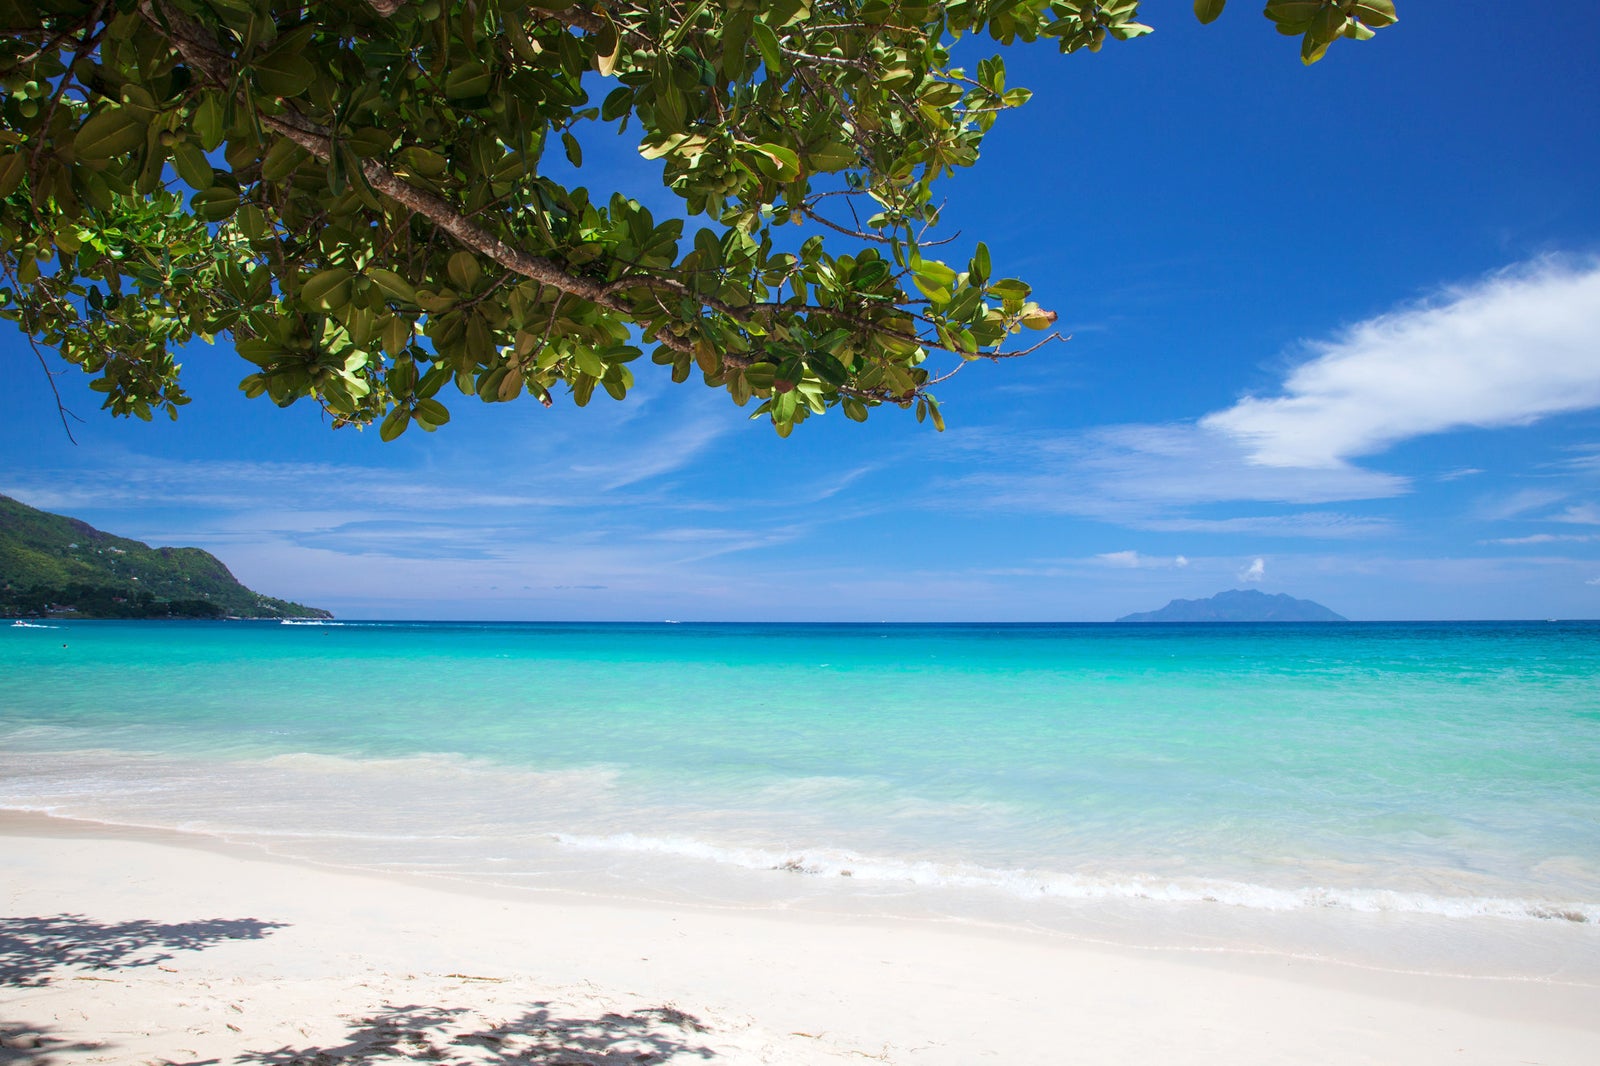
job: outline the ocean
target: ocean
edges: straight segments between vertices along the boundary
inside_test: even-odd
[[[1175,951],[1238,951],[1339,959],[1354,966],[1600,983],[1600,622],[1155,625],[900,625],[52,622],[0,627],[0,808],[215,837],[300,861],[469,882],[498,891],[558,891],[696,907],[792,909],[959,923]]]

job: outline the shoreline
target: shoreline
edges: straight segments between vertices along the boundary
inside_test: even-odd
[[[758,908],[714,909],[448,883],[439,878],[332,869],[198,835],[62,819],[41,813],[0,811],[0,841],[9,856],[0,963],[8,994],[0,1018],[0,1047],[18,1047],[35,1038],[40,1062],[267,1061],[371,1059],[409,1033],[460,1062],[507,1062],[512,1048],[592,1062],[630,1061],[971,1063],[992,1056],[1011,1062],[1408,1061],[1586,1063],[1600,1059],[1593,985],[1374,971],[1302,957],[1116,946],[977,924]]]
[[[19,818],[20,833],[94,832],[353,876],[379,878],[458,895],[496,900],[680,910],[705,915],[774,915],[827,922],[878,922],[1172,957],[1193,955],[1301,962],[1357,973],[1590,987],[1600,996],[1600,924],[1557,908],[1544,915],[1353,906],[1328,889],[1302,889],[1292,907],[1233,902],[1222,892],[1202,898],[1189,886],[1149,879],[1149,894],[1108,893],[1081,897],[1031,894],[996,884],[905,880],[859,868],[864,857],[843,864],[862,876],[839,877],[825,862],[814,870],[800,858],[768,865],[727,864],[697,852],[691,857],[643,849],[621,852],[607,860],[573,859],[575,853],[533,837],[509,845],[534,848],[507,866],[416,862],[407,850],[412,838],[302,831],[291,824],[228,827],[207,818],[180,824],[125,820],[111,814],[0,806],[0,833],[7,818]],[[255,795],[263,783],[246,778],[232,790],[238,802]],[[1463,903],[1520,904],[1529,901],[1462,898]],[[1272,889],[1217,880],[1221,888]],[[970,880],[971,869],[955,869],[955,875]]]

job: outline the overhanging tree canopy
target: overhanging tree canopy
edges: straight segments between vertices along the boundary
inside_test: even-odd
[[[997,275],[981,242],[969,262],[944,263],[924,235],[937,216],[935,181],[973,162],[998,113],[1026,102],[996,57],[959,69],[950,52],[960,37],[985,34],[1002,45],[1046,39],[1066,53],[1144,34],[1136,0],[670,0],[465,0],[331,0],[310,5],[271,0],[0,0],[0,272],[0,313],[90,375],[112,413],[148,418],[186,403],[173,350],[193,338],[228,334],[255,368],[240,387],[284,405],[311,396],[341,425],[380,421],[383,437],[447,422],[446,384],[493,403],[530,393],[547,405],[564,389],[582,406],[597,388],[622,399],[645,349],[680,382],[696,371],[782,433],[833,406],[857,421],[883,403],[911,409],[942,427],[928,354],[948,352],[949,366],[1028,352],[1023,330],[1047,330],[1056,317],[1032,302],[1026,282]],[[1313,63],[1338,36],[1364,39],[1396,18],[1390,0],[1269,0],[1265,12]],[[658,218],[601,174],[581,186],[584,143],[623,131],[679,197],[682,217]],[[1220,15],[1224,0],[1196,0],[1202,22]],[[811,229],[802,242],[777,239],[787,222]]]

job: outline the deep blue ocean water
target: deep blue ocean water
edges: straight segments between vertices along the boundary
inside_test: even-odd
[[[913,625],[64,623],[0,628],[0,807],[208,834],[319,862],[703,905],[859,909],[1121,936],[1129,929],[1337,953],[1353,939],[1389,943],[1417,932],[1456,944],[1486,938],[1543,947],[1516,972],[1600,968],[1600,623],[1471,623],[1284,625]]]

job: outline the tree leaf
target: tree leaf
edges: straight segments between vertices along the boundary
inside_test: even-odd
[[[772,143],[753,144],[749,143],[741,143],[737,146],[741,152],[753,160],[761,172],[767,176],[783,182],[792,181],[799,177],[802,171],[798,157],[794,151],[784,146]]]
[[[398,273],[384,268],[368,268],[365,273],[387,296],[407,304],[417,304],[417,295],[415,287]]]
[[[190,208],[198,219],[208,223],[220,222],[232,216],[239,208],[239,194],[233,187],[214,184],[211,188],[194,193],[190,199]]]
[[[756,18],[751,27],[751,34],[767,68],[773,72],[781,72],[783,68],[783,59],[776,32],[762,20]]]
[[[211,188],[215,180],[212,168],[204,153],[198,145],[189,141],[181,141],[173,146],[172,162],[179,176],[195,190],[202,191]]]
[[[300,95],[316,80],[317,72],[309,60],[296,52],[280,49],[259,57],[249,65],[258,87],[265,93],[271,96],[287,98]]]
[[[315,310],[333,310],[343,306],[349,302],[352,271],[343,267],[333,267],[322,270],[305,281],[300,290],[300,299],[309,308]]]
[[[206,152],[212,152],[222,144],[224,131],[224,110],[219,94],[207,92],[203,95],[193,114],[191,121],[201,149]]]
[[[411,418],[410,410],[402,405],[391,410],[380,426],[380,439],[386,442],[392,441],[404,433],[410,422]]]
[[[431,425],[435,427],[447,424],[450,420],[450,414],[447,408],[439,401],[431,398],[418,400],[413,416],[420,424]]]
[[[27,171],[27,157],[22,151],[0,152],[0,199],[8,196],[18,188]]]
[[[490,68],[476,60],[453,65],[446,78],[445,93],[447,99],[455,100],[487,96],[493,83]]]
[[[1389,0],[1357,0],[1350,13],[1355,18],[1371,27],[1382,27],[1394,24],[1398,21],[1395,5]]]
[[[1201,23],[1208,24],[1220,16],[1224,8],[1226,0],[1195,0],[1194,5],[1195,14]]]
[[[476,257],[473,253],[463,250],[451,255],[447,265],[448,276],[457,288],[470,292],[476,287],[482,276],[482,271]]]
[[[595,55],[594,60],[595,70],[602,76],[611,76],[615,70],[621,47],[621,36],[608,11],[602,6],[596,6],[595,11],[599,16],[602,25],[592,34],[595,44]]]
[[[132,152],[146,143],[146,124],[137,117],[131,109],[118,107],[101,110],[92,115],[80,128],[74,138],[73,147],[77,159],[97,161]]]

